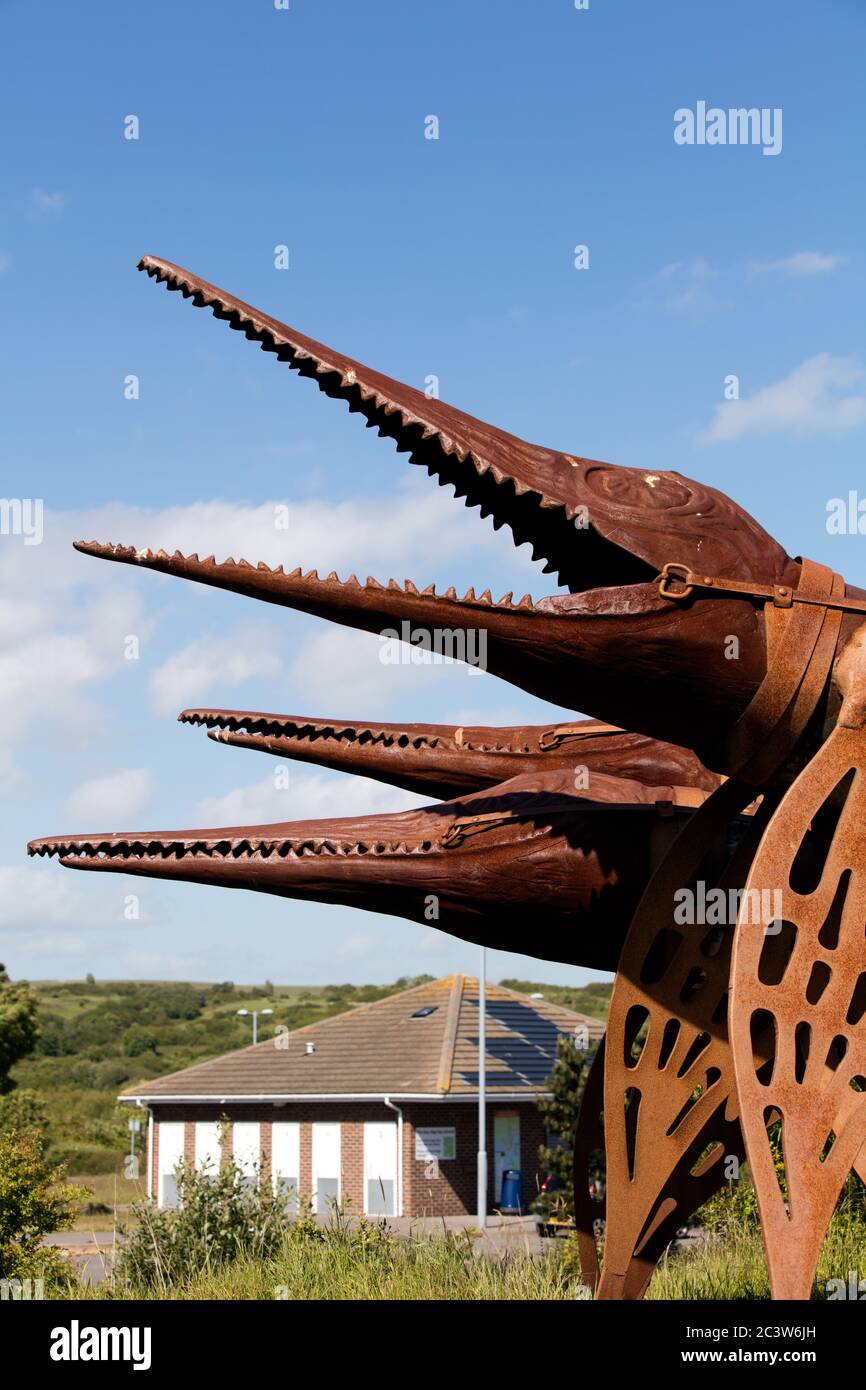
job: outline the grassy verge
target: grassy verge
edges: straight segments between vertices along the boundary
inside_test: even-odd
[[[100,1173],[70,1176],[65,1180],[89,1190],[90,1195],[79,1209],[71,1229],[75,1231],[106,1232],[121,1226],[127,1230],[136,1228],[138,1222],[137,1213],[132,1209],[135,1204],[143,1201],[145,1197],[144,1180],[127,1181],[122,1174]]]
[[[288,1240],[271,1258],[240,1257],[229,1264],[172,1281],[165,1290],[136,1290],[109,1282],[95,1289],[69,1289],[65,1295],[107,1299],[145,1298],[179,1300],[400,1301],[575,1300],[583,1297],[576,1268],[565,1242],[558,1242],[535,1258],[519,1252],[496,1259],[477,1253],[471,1235],[408,1239],[331,1233],[317,1241]],[[767,1300],[769,1291],[760,1234],[744,1230],[736,1235],[713,1236],[698,1250],[666,1256],[653,1278],[647,1296],[650,1300]],[[849,1223],[833,1222],[822,1253],[813,1298],[826,1299],[828,1280],[843,1279],[853,1270],[866,1277],[866,1241],[862,1231]]]
[[[699,1250],[663,1258],[651,1282],[647,1297],[661,1300],[768,1299],[770,1295],[763,1245],[759,1231],[752,1226],[737,1228],[732,1225],[723,1233],[712,1235]],[[862,1220],[851,1219],[844,1210],[833,1216],[822,1250],[812,1296],[820,1300],[828,1297],[828,1283],[836,1278],[846,1281],[850,1271],[856,1271],[861,1279],[866,1277],[866,1227]]]
[[[470,1243],[440,1239],[389,1241],[365,1248],[354,1241],[331,1240],[313,1245],[290,1241],[270,1259],[240,1257],[230,1265],[172,1282],[167,1291],[134,1291],[119,1284],[113,1290],[108,1284],[82,1292],[83,1296],[104,1299],[146,1298],[180,1300],[399,1301],[558,1300],[575,1298],[576,1286],[569,1280],[561,1260],[550,1254],[536,1260],[521,1254],[497,1260],[473,1254]],[[71,1296],[82,1296],[78,1290],[68,1290]]]

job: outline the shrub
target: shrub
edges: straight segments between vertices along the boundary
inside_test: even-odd
[[[0,1136],[0,1278],[8,1279],[61,1274],[60,1256],[42,1245],[43,1235],[72,1226],[76,1205],[89,1194],[88,1190],[63,1184],[65,1168],[47,1163],[42,1138],[35,1132],[11,1131]]]
[[[8,1072],[16,1062],[33,1051],[39,1036],[39,1029],[36,1019],[36,999],[24,982],[11,983],[4,966],[0,964],[0,1094],[13,1089],[13,1085]]]
[[[250,1185],[232,1160],[217,1172],[203,1172],[183,1163],[178,1166],[178,1208],[158,1210],[150,1202],[134,1203],[131,1213],[141,1223],[128,1237],[119,1261],[117,1276],[135,1293],[143,1294],[158,1289],[165,1292],[173,1282],[213,1271],[242,1257],[261,1259],[272,1258],[293,1226],[284,1197],[275,1195],[269,1182],[258,1179]]]
[[[62,1165],[65,1170],[76,1174],[99,1175],[116,1173],[120,1171],[122,1156],[119,1151],[96,1145],[73,1143],[59,1143],[52,1146],[50,1154],[51,1161]]]
[[[157,1044],[156,1036],[149,1030],[137,1024],[132,1024],[124,1033],[122,1043],[124,1055],[131,1057],[138,1056],[147,1052],[155,1052]]]
[[[96,1065],[95,1072],[95,1088],[101,1091],[105,1090],[112,1091],[128,1082],[131,1078],[132,1070],[129,1063],[116,1059],[108,1059]]]
[[[551,1145],[542,1145],[539,1150],[539,1157],[544,1172],[558,1179],[558,1186],[554,1193],[540,1193],[532,1204],[533,1210],[545,1217],[571,1218],[573,1211],[573,1138],[586,1078],[585,1072],[586,1058],[577,1048],[572,1038],[562,1035],[557,1040],[556,1058],[549,1083],[550,1096],[538,1097],[537,1107],[547,1132],[556,1142]]]
[[[48,1124],[46,1107],[37,1092],[29,1088],[20,1088],[0,1097],[0,1133],[7,1133],[13,1130],[21,1132],[35,1131],[44,1135]]]

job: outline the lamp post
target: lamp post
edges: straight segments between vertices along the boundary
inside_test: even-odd
[[[479,990],[479,1090],[478,1123],[477,1186],[478,1227],[482,1230],[486,1229],[487,1221],[487,1187],[486,1114],[486,949],[482,945],[480,953]]]
[[[253,1033],[252,1040],[254,1046],[258,1040],[257,1033],[257,1021],[259,1016],[271,1015],[274,1011],[268,1007],[267,1009],[257,1010],[240,1009],[236,1011],[238,1016],[252,1016],[253,1024]]]

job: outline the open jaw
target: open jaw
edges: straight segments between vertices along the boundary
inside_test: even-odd
[[[687,744],[737,716],[759,683],[765,668],[764,628],[751,600],[695,598],[680,604],[658,594],[657,578],[666,562],[682,563],[705,574],[767,583],[795,582],[798,567],[746,512],[720,493],[673,472],[619,467],[533,445],[331,350],[171,263],[147,256],[139,268],[199,307],[204,307],[347,406],[437,480],[499,527],[508,526],[516,544],[528,543],[566,592],[534,602],[470,591],[461,599],[452,588],[439,595],[432,586],[337,579],[246,564],[94,542],[78,544],[88,554],[163,571],[291,607],[374,633],[396,629],[403,640],[418,646],[417,632],[485,633],[484,661],[456,654],[543,698],[658,737]],[[642,682],[648,694],[636,720],[634,695],[618,700],[615,683],[623,679]],[[734,673],[723,651],[731,634],[740,641],[741,658]]]
[[[469,726],[351,722],[208,707],[183,710],[178,717],[181,723],[206,727],[209,737],[220,744],[266,752],[272,755],[368,776],[414,792],[447,798],[496,785],[518,774],[585,768],[588,776],[596,771],[652,784],[669,782],[710,792],[720,781],[687,750],[591,720],[532,726]]]
[[[593,778],[592,800],[575,792],[570,773],[520,776],[490,791],[402,813],[244,827],[41,838],[28,844],[29,854],[59,858],[64,867],[188,881],[347,905],[408,918],[476,942],[602,969],[614,969],[628,923],[647,879],[654,856],[676,835],[695,804],[694,790],[670,786],[652,787],[600,774]]]
[[[755,579],[754,562],[763,551],[762,571],[781,577],[789,563],[784,551],[749,515],[721,493],[669,471],[655,473],[616,466],[536,446],[382,374],[291,329],[178,266],[146,255],[138,268],[200,307],[207,306],[221,319],[304,376],[312,377],[326,395],[343,400],[418,465],[492,519],[495,529],[507,524],[517,545],[530,542],[534,553],[570,592],[635,584],[654,578],[668,559],[684,560],[703,572]]]
[[[434,587],[347,578],[250,563],[104,543],[77,541],[74,546],[83,553],[226,589],[376,635],[382,664],[461,661],[497,676],[544,700],[662,740],[694,748],[702,745],[736,717],[760,684],[766,666],[762,619],[752,602],[735,599],[689,600],[681,605],[665,600],[652,583],[558,595],[532,603],[528,596],[516,604],[509,594],[498,601],[470,590],[461,598],[452,589],[438,595]],[[733,634],[739,643],[740,661],[725,659],[726,642]]]

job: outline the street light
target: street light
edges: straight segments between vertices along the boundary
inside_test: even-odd
[[[487,1191],[488,1185],[486,1139],[486,949],[482,946],[480,952],[479,993],[479,1090],[478,1123],[477,1186],[478,1227],[482,1230],[486,1229],[487,1221]]]
[[[238,1016],[252,1016],[253,1022],[253,1035],[252,1040],[254,1045],[258,1042],[257,1031],[257,1021],[259,1016],[271,1015],[274,1011],[268,1007],[267,1009],[257,1010],[240,1009],[236,1011]]]

